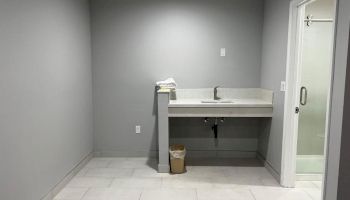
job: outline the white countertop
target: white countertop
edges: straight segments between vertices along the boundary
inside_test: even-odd
[[[197,107],[210,107],[214,108],[218,107],[270,107],[268,108],[273,107],[272,102],[267,101],[260,99],[224,99],[233,101],[233,103],[202,103],[202,100],[209,100],[207,99],[180,99],[178,100],[170,100],[169,103],[168,107],[174,108],[183,107],[192,107],[190,108]]]

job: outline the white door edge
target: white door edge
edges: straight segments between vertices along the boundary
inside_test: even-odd
[[[299,70],[301,61],[302,37],[301,33],[304,26],[305,5],[314,1],[315,0],[292,0],[290,4],[289,21],[288,46],[287,56],[286,77],[286,89],[284,104],[284,119],[283,130],[282,153],[281,174],[281,178],[280,182],[283,187],[294,187],[296,178],[296,163],[297,139],[298,115],[295,114],[295,108],[300,105],[298,104],[299,94],[295,91],[300,82],[300,75]]]

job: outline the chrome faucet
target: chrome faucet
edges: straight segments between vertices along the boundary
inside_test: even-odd
[[[218,92],[217,89],[221,86],[217,86],[215,87],[214,88],[214,100],[219,100],[222,98],[218,97],[217,92]]]

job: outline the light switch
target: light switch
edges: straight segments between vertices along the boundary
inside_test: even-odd
[[[140,134],[141,132],[141,126],[140,125],[136,125],[135,130],[136,134]]]
[[[225,48],[221,48],[220,51],[220,56],[224,57],[225,55],[226,57],[226,49]]]

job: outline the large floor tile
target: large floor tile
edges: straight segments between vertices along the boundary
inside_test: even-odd
[[[193,189],[204,188],[212,188],[214,187],[212,179],[208,178],[190,177],[164,177],[166,178],[162,178],[162,188],[182,188],[186,189],[187,188]]]
[[[316,185],[311,182],[313,181],[296,181],[295,186],[297,188],[317,188],[317,187]]]
[[[250,189],[197,189],[197,192],[198,200],[255,200],[252,194],[249,190]]]
[[[54,200],[80,200],[83,196],[88,190],[88,188],[74,188],[66,187],[55,196]]]
[[[156,189],[152,190],[145,190],[142,192],[140,200],[197,200],[196,195],[196,191],[193,189]]]
[[[168,173],[158,173],[156,169],[150,168],[142,168],[140,169],[134,169],[134,171],[132,175],[132,177],[139,178],[148,177],[152,178],[153,177],[168,177],[175,176],[177,175],[173,175]]]
[[[221,187],[225,187],[231,185],[235,185],[240,187],[253,186],[271,186],[280,187],[279,183],[276,180],[264,167],[236,167],[232,169],[226,168],[222,173],[224,178],[221,178],[221,182],[215,183],[216,186]]]
[[[234,189],[239,188],[244,189],[242,188],[258,187],[262,187],[267,186],[260,180],[255,178],[243,177],[239,177],[235,178],[229,177],[221,178],[223,177],[215,177],[217,178],[212,178],[212,181],[214,188],[223,188]]]
[[[312,181],[313,184],[316,185],[317,188],[321,189],[323,186],[323,182],[321,181]]]
[[[265,186],[265,185],[261,178],[257,177],[257,176],[237,175],[236,176],[216,177],[212,178],[214,186],[220,188],[230,188],[235,187],[235,188],[239,187],[258,186]]]
[[[109,187],[113,181],[114,180],[110,178],[106,178],[88,177],[75,177],[68,183],[67,187]]]
[[[156,161],[155,159],[139,158],[130,158],[123,160],[119,160],[111,161],[108,165],[109,168],[122,168],[130,169],[149,168],[154,168],[156,165]]]
[[[244,167],[239,165],[221,165],[208,166],[204,165],[198,166],[187,166],[187,172],[182,174],[175,174],[157,173],[156,168],[156,160],[145,158],[104,158],[94,158],[81,170],[55,198],[55,200],[129,200],[151,199],[154,200],[160,199],[165,200],[170,200],[174,199],[179,200],[217,200],[283,200],[320,200],[322,182],[299,182],[296,189],[282,188],[269,172],[264,167],[254,164]],[[236,164],[234,163],[226,162],[229,164]]]
[[[182,174],[180,174],[180,176],[193,177],[207,178],[218,177],[226,177],[226,175],[224,172],[228,171],[232,171],[233,174],[235,170],[235,167],[219,166],[187,166],[186,169],[187,169],[186,173]]]
[[[301,189],[294,189],[282,188],[262,187],[255,187],[257,188],[252,188],[250,189],[254,196],[256,200],[312,200],[308,194],[304,191]]]
[[[156,161],[156,158],[141,157],[128,157],[127,160],[140,161],[148,161],[153,160],[151,161]]]
[[[87,177],[103,177],[108,178],[127,177],[131,177],[131,174],[132,176],[134,170],[132,169],[126,169],[108,168],[91,168],[93,169],[88,169],[84,176]]]
[[[247,176],[261,178],[259,179],[266,178],[273,178],[272,176],[265,167],[236,167],[232,174],[228,174],[229,175],[238,176],[236,175],[243,176]],[[227,174],[228,173],[226,171],[225,174]]]
[[[222,167],[220,166],[237,167],[241,166],[248,167],[263,167],[263,163],[259,160],[255,158],[209,158],[209,159],[205,157],[193,157],[191,158],[186,158],[186,164],[189,166],[217,166]]]
[[[322,190],[321,190],[317,188],[311,189],[313,188],[305,188],[307,189],[302,189],[314,200],[321,200],[322,196]]]
[[[81,169],[75,176],[76,177],[81,177],[85,176],[85,175],[89,169],[92,169],[90,168],[85,167]]]
[[[280,187],[281,187],[281,186],[277,180],[271,176],[272,177],[266,178],[262,178],[258,179],[262,182],[262,184],[265,186]]]
[[[90,160],[85,167],[86,168],[95,168],[106,167],[110,164],[111,160],[109,159],[94,158]]]
[[[86,193],[82,199],[83,200],[139,200],[142,190],[130,189],[125,189],[107,188],[92,188]]]
[[[133,189],[131,188],[142,189],[156,189],[161,188],[162,183],[162,179],[159,177],[146,178],[148,177],[141,178],[137,178],[133,177],[131,178],[118,178],[114,179],[113,183],[112,183],[111,187],[121,189],[125,188],[129,189],[127,188]]]

